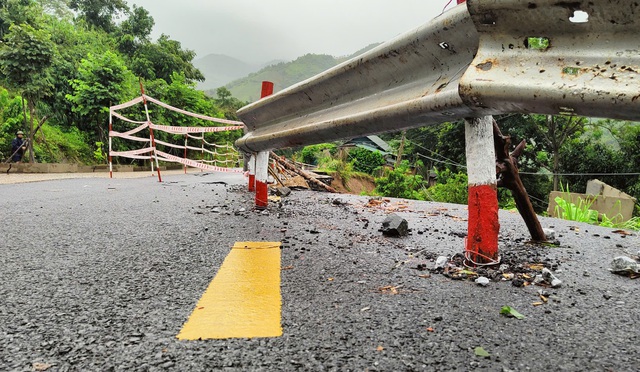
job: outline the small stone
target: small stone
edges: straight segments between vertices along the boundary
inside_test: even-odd
[[[512,286],[517,287],[522,287],[524,284],[525,283],[523,279],[518,278],[516,279],[515,279],[511,282]]]
[[[591,275],[589,271],[584,271],[583,274],[583,276],[588,277],[592,276]]]
[[[479,285],[485,287],[489,285],[490,281],[488,278],[484,277],[479,277],[474,281]]]
[[[507,264],[503,264],[499,266],[499,271],[505,273],[503,272],[507,272],[509,270],[509,266]]]
[[[266,216],[270,215],[269,211],[267,210],[265,210],[261,212],[262,215],[266,215]]]
[[[555,240],[555,230],[548,228],[543,228],[543,231],[545,235],[545,237],[548,241],[552,241]]]
[[[611,299],[612,297],[612,295],[608,293],[604,293],[603,296],[604,299],[607,300]]]
[[[344,201],[338,198],[334,199],[333,198],[332,203],[333,205],[337,205],[338,206],[346,204],[344,202]]]

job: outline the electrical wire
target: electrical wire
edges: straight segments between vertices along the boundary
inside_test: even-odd
[[[549,177],[558,176],[635,176],[640,175],[640,173],[559,173],[555,174],[551,173],[543,173],[523,172],[519,172],[520,174],[529,175],[545,176]]]

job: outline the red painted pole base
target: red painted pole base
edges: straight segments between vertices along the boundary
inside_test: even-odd
[[[256,181],[256,191],[255,204],[257,209],[263,209],[267,208],[268,204],[268,187],[267,183],[259,181]]]
[[[255,192],[256,188],[256,186],[255,175],[249,174],[249,178],[248,191],[251,192]]]
[[[497,263],[498,259],[498,236],[500,227],[498,217],[498,210],[499,210],[496,185],[481,185],[477,186],[469,185],[468,207],[469,211],[468,226],[468,236],[467,241],[466,254],[469,260],[476,263]]]

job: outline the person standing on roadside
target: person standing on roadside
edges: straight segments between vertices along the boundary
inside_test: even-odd
[[[21,130],[16,133],[16,138],[13,139],[11,144],[12,146],[12,161],[16,163],[22,163],[22,158],[25,152],[26,148],[26,144],[23,138],[24,134]]]

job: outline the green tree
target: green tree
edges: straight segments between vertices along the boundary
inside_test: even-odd
[[[32,0],[0,0],[0,42],[9,32],[10,25],[18,25],[27,24],[33,26],[37,25],[41,10],[37,7],[37,3]]]
[[[233,96],[231,92],[225,87],[221,87],[216,90],[217,97],[214,101],[224,114],[224,117],[229,120],[239,120],[237,116],[237,112],[239,109],[247,104],[247,102],[243,102]]]
[[[468,179],[466,173],[462,172],[458,173],[454,173],[447,169],[437,172],[437,177],[438,183],[425,191],[426,198],[432,201],[449,203],[464,204],[468,204]]]
[[[42,28],[50,35],[52,41],[56,46],[52,67],[56,74],[52,74],[53,92],[42,100],[47,106],[43,112],[50,116],[53,121],[67,130],[79,123],[86,121],[79,112],[73,110],[74,104],[65,97],[74,94],[74,89],[69,82],[78,78],[78,68],[82,60],[90,54],[95,55],[101,55],[114,48],[114,40],[107,34],[99,30],[89,30],[75,26],[67,20],[54,18],[49,18]]]
[[[135,58],[142,45],[150,43],[150,35],[154,26],[155,22],[153,18],[145,8],[134,5],[129,17],[121,23],[117,32],[115,33],[118,40],[118,50],[130,58]],[[143,76],[146,78],[149,76]]]
[[[355,148],[350,150],[349,151],[348,156],[350,161],[353,165],[353,169],[358,172],[361,172],[373,175],[374,171],[386,164],[386,160],[383,154],[379,152],[375,151],[368,150],[363,148]]]
[[[37,30],[27,24],[19,25],[14,24],[9,29],[9,33],[5,38],[5,42],[0,49],[0,74],[5,85],[10,88],[22,93],[23,97],[27,100],[30,115],[29,136],[29,152],[30,162],[34,161],[33,147],[34,125],[34,119],[36,115],[36,101],[45,94],[51,86],[49,72],[53,57],[54,47],[47,34],[41,30]]]
[[[169,36],[162,34],[155,43],[148,42],[140,44],[132,58],[131,66],[134,73],[148,81],[158,79],[163,79],[170,84],[173,72],[183,73],[188,82],[199,81],[204,81],[204,76],[198,69],[193,66],[192,61],[195,57],[195,52],[187,49],[183,49],[180,42],[170,39]]]
[[[88,25],[111,33],[116,27],[116,19],[123,14],[128,12],[129,9],[125,0],[71,0],[69,3],[69,7],[78,13],[78,18],[84,21]]]
[[[104,130],[108,119],[108,111],[110,106],[132,98],[135,94],[135,78],[127,68],[121,57],[114,53],[109,51],[99,56],[89,54],[86,59],[82,60],[78,70],[78,78],[72,81],[73,94],[68,94],[66,98],[73,103],[73,111],[78,112],[86,118],[83,122],[76,124],[79,129],[93,133],[90,141],[99,141],[105,143],[107,138]]]
[[[419,175],[413,175],[410,171],[408,161],[403,161],[401,165],[392,170],[386,170],[384,177],[376,178],[375,182],[376,186],[375,192],[384,196],[409,199],[424,200],[424,195],[422,192],[425,186],[423,177]]]
[[[559,178],[558,174],[560,170],[561,156],[562,147],[572,138],[582,133],[587,120],[586,118],[574,116],[554,115],[532,115],[539,132],[545,140],[550,153],[552,162],[551,169],[553,173],[553,190],[557,192],[559,184]]]
[[[313,165],[317,165],[322,158],[327,156],[322,154],[326,153],[324,151],[335,152],[337,148],[336,144],[326,143],[319,144],[306,146],[300,150],[300,161],[304,163]]]

